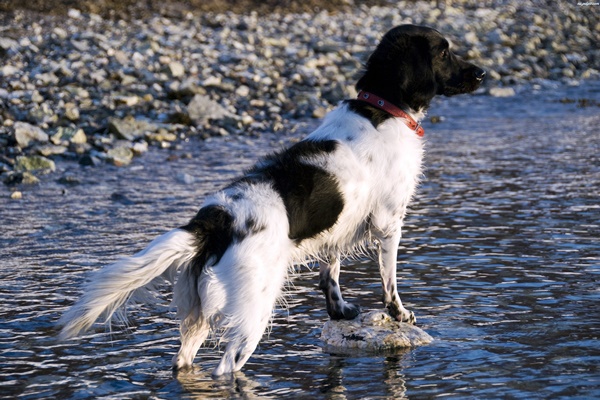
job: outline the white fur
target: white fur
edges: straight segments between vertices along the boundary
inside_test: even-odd
[[[198,280],[189,266],[195,251],[191,234],[179,229],[170,232],[153,241],[146,250],[100,270],[86,288],[83,297],[60,320],[64,325],[62,337],[71,337],[90,327],[103,312],[109,321],[116,309],[158,277],[180,273],[174,288],[173,302],[177,307],[181,325],[181,348],[173,360],[174,369],[180,370],[191,366],[196,353],[211,331],[222,332],[222,341],[228,343],[223,358],[212,374],[216,376],[239,370],[254,351],[268,324],[276,300],[280,294],[290,265],[315,257],[323,258],[321,269],[337,280],[340,258],[370,240],[376,240],[380,247],[380,266],[386,302],[397,301],[402,319],[414,321],[414,316],[402,307],[396,289],[396,254],[403,219],[420,177],[423,142],[400,118],[389,118],[376,129],[368,120],[350,111],[343,104],[327,116],[322,125],[307,138],[315,140],[336,140],[340,144],[334,152],[323,154],[304,161],[320,167],[336,177],[344,200],[344,208],[333,227],[297,245],[288,237],[289,227],[285,206],[279,194],[267,183],[255,183],[244,186],[244,200],[232,201],[231,192],[240,188],[228,188],[208,198],[204,205],[216,204],[225,208],[234,218],[234,224],[243,224],[249,217],[265,228],[231,244],[217,265],[204,267]]]
[[[332,230],[315,238],[303,242],[297,252],[299,258],[324,252],[337,254],[346,252],[359,243],[368,232],[361,231],[360,225],[369,215],[373,215],[375,225],[384,231],[389,230],[388,224],[396,225],[404,216],[408,205],[415,191],[421,175],[421,165],[423,153],[423,141],[399,118],[390,118],[375,129],[368,120],[348,110],[346,105],[342,105],[327,116],[321,126],[306,139],[333,139],[343,143],[333,157],[320,160],[315,160],[314,164],[324,168],[338,179],[345,202],[345,207]]]
[[[61,339],[73,337],[88,329],[103,314],[106,322],[110,321],[116,311],[130,299],[146,300],[148,296],[148,289],[153,289],[156,278],[160,276],[167,278],[172,276],[180,266],[187,264],[194,255],[193,238],[189,233],[179,229],[175,229],[157,238],[149,244],[147,248],[132,256],[123,259],[98,271],[92,280],[84,288],[84,293],[77,303],[64,314],[59,322],[63,327],[61,333]]]

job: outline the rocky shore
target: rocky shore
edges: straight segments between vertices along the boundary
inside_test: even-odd
[[[9,185],[37,183],[39,175],[55,170],[53,159],[67,159],[85,165],[111,164],[124,166],[153,146],[164,148],[179,146],[188,138],[227,135],[259,135],[263,132],[295,131],[298,121],[321,117],[341,100],[356,95],[353,85],[363,62],[382,34],[395,25],[406,23],[424,24],[435,27],[452,39],[457,52],[490,71],[481,95],[510,96],[522,85],[544,86],[555,81],[571,85],[599,77],[600,53],[597,36],[600,31],[600,7],[592,3],[497,1],[492,6],[468,0],[442,2],[400,1],[381,6],[351,5],[332,11],[293,13],[269,13],[195,12],[183,9],[172,15],[153,14],[138,18],[118,19],[71,8],[62,15],[42,15],[19,10],[3,15],[0,40],[0,180]]]

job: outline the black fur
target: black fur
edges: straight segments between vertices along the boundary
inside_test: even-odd
[[[307,162],[310,158],[334,152],[337,146],[338,142],[332,140],[324,141],[311,141],[307,140],[298,143],[286,150],[269,156],[249,171],[246,176],[233,183],[232,186],[243,183],[270,182],[281,197],[285,205],[289,222],[289,238],[297,242],[312,237],[334,225],[344,206],[342,195],[335,177],[326,171]]]
[[[186,225],[181,228],[193,234],[195,238],[195,246],[198,250],[193,260],[193,268],[195,273],[199,275],[204,267],[209,266],[216,265],[220,260],[227,249],[232,243],[236,236],[233,226],[233,218],[222,206],[210,205],[200,209],[194,218]]]
[[[362,116],[370,121],[372,125],[376,128],[387,119],[392,117],[392,115],[369,104],[363,101],[357,100],[345,100],[350,110]]]

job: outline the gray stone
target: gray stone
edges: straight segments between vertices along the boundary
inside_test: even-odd
[[[25,122],[18,121],[14,123],[14,131],[15,139],[20,148],[25,148],[29,146],[31,142],[47,142],[49,137],[41,128],[35,126]]]
[[[179,62],[175,61],[168,63],[169,72],[170,72],[172,77],[180,77],[185,75],[185,69],[183,65]]]
[[[79,160],[79,164],[85,166],[98,166],[102,164],[102,162],[101,158],[91,154],[84,154]]]
[[[235,94],[238,96],[243,97],[247,97],[250,93],[251,92],[249,87],[245,85],[241,85],[235,90]]]
[[[489,89],[489,94],[494,97],[511,97],[516,95],[515,90],[511,87],[493,87]]]
[[[124,166],[130,164],[132,159],[134,155],[133,151],[127,147],[118,147],[108,150],[107,154],[107,158],[113,165],[118,166]]]
[[[38,146],[37,151],[40,155],[47,157],[49,156],[62,154],[66,152],[67,150],[68,149],[64,146],[47,144],[49,145]]]
[[[40,85],[45,86],[56,85],[59,81],[59,79],[54,73],[50,72],[46,72],[48,73],[43,73],[35,75],[34,78]]]
[[[17,51],[19,48],[19,43],[16,41],[12,39],[8,38],[0,37],[0,56],[2,53],[6,53],[9,51]]]
[[[189,174],[184,172],[180,172],[175,177],[177,182],[184,184],[191,184],[195,182],[196,182],[196,180],[193,176]]]
[[[76,185],[81,184],[81,180],[75,176],[73,175],[63,175],[58,181],[58,183],[65,185],[69,185],[73,186]]]
[[[81,41],[72,39],[71,42],[71,44],[75,49],[76,50],[80,52],[88,52],[90,48],[90,47],[87,41]]]
[[[20,156],[16,158],[14,169],[21,172],[26,171],[49,171],[53,172],[56,169],[54,161],[42,156],[32,155],[34,156]]]
[[[132,149],[133,153],[136,155],[140,155],[146,153],[148,150],[148,143],[145,141],[140,141],[142,142],[137,142],[133,144]]]
[[[50,138],[51,142],[57,145],[66,145],[70,143],[77,144],[84,144],[87,142],[87,138],[83,130],[81,129],[70,127],[59,127],[54,135]]]
[[[70,9],[69,8],[68,13],[69,18],[76,19],[81,19],[82,17],[82,15],[80,11],[76,9]]]
[[[64,114],[66,118],[72,121],[77,121],[80,117],[79,109],[72,103],[69,103],[65,104],[65,112]]]
[[[19,69],[11,65],[5,65],[0,69],[0,73],[5,77],[14,75],[18,73],[19,71]]]
[[[140,99],[138,96],[134,95],[116,95],[118,96],[114,96],[114,99],[115,103],[120,104],[125,104],[125,105],[130,107],[135,105],[139,103]]]
[[[354,320],[330,320],[325,323],[321,333],[321,339],[326,345],[337,348],[352,349],[358,349],[374,351],[389,350],[400,348],[411,347],[432,343],[433,338],[423,330],[413,325],[399,322],[391,318],[386,310],[375,310],[359,314]]]
[[[190,119],[198,124],[202,124],[212,120],[217,120],[231,116],[231,113],[218,103],[210,99],[208,96],[197,94],[191,100],[187,107],[187,111]]]
[[[4,180],[4,183],[9,186],[19,184],[25,184],[30,185],[39,183],[39,179],[31,173],[27,171],[15,171],[17,172],[12,172],[8,174]]]
[[[110,118],[108,124],[108,130],[120,139],[132,141],[141,137],[147,132],[154,132],[159,128],[155,125],[143,120],[138,120],[130,116],[123,119],[114,118]]]

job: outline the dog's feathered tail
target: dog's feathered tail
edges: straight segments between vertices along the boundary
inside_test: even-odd
[[[62,329],[59,335],[60,340],[74,337],[90,328],[97,319],[104,315],[106,323],[119,314],[117,310],[129,300],[147,300],[158,280],[162,278],[173,281],[178,270],[187,268],[197,251],[193,234],[181,229],[174,229],[153,240],[145,249],[130,257],[124,258],[111,265],[104,267],[92,276],[91,280],[84,288],[84,294],[59,320]]]

